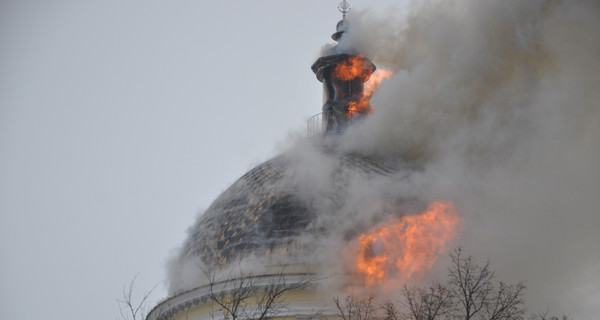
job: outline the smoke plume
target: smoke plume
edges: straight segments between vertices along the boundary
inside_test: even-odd
[[[346,247],[361,232],[384,221],[386,216],[410,214],[424,209],[426,204],[439,199],[453,202],[463,224],[459,238],[454,241],[479,260],[489,259],[499,279],[509,282],[526,280],[529,311],[546,310],[567,313],[577,319],[592,319],[600,302],[600,211],[597,206],[600,193],[600,62],[600,2],[580,0],[432,0],[417,1],[400,12],[377,13],[355,10],[348,15],[348,30],[339,41],[337,52],[359,52],[370,58],[378,67],[393,71],[395,76],[383,82],[370,100],[375,112],[340,136],[320,144],[308,139],[297,139],[284,156],[289,165],[281,188],[307,204],[316,216],[309,229],[322,231],[319,237],[312,233],[297,240],[312,243],[314,260],[330,269],[343,269]],[[379,174],[344,166],[345,159],[339,154],[359,154],[390,161],[388,174]],[[185,282],[184,267],[172,267],[172,284]],[[441,257],[426,281],[443,275],[445,258]]]
[[[531,312],[548,307],[571,315],[578,319],[592,319],[600,302],[600,232],[600,211],[597,198],[600,194],[600,62],[600,3],[595,1],[534,1],[451,0],[447,1],[420,1],[411,11],[383,16],[368,12],[355,12],[349,18],[350,29],[339,45],[366,54],[379,67],[393,70],[396,76],[382,84],[370,101],[377,112],[344,136],[343,146],[345,150],[403,158],[424,168],[389,186],[400,193],[410,189],[421,197],[452,199],[464,220],[463,235],[458,242],[477,258],[490,259],[500,278],[509,281],[525,280],[528,286],[527,299]]]

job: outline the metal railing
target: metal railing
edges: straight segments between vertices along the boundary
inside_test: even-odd
[[[324,115],[323,113],[318,113],[307,120],[307,135],[310,137],[317,135],[323,134],[326,129],[326,123],[327,122],[323,121]]]
[[[308,119],[307,124],[307,133],[309,137],[317,135],[328,134],[339,134],[343,132],[343,131],[360,117],[347,117],[344,115],[333,110],[329,110],[315,115]]]

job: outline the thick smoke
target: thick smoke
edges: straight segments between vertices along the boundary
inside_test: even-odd
[[[455,0],[451,1],[422,1],[409,13],[382,15],[359,11],[349,17],[350,27],[340,44],[369,56],[378,66],[395,71],[394,78],[383,83],[371,101],[377,112],[345,135],[343,145],[348,150],[402,158],[419,165],[422,169],[390,186],[399,192],[418,191],[419,197],[442,198],[454,200],[465,224],[460,244],[476,257],[490,259],[500,278],[509,281],[525,280],[528,286],[527,299],[531,311],[547,308],[568,313],[579,319],[592,319],[600,302],[600,210],[597,205],[600,194],[600,62],[600,3],[596,1]]]
[[[296,140],[285,156],[290,163],[284,188],[309,205],[317,215],[309,228],[323,231],[318,239],[313,231],[303,239],[317,247],[311,257],[330,270],[343,270],[345,248],[357,233],[384,220],[387,215],[409,214],[438,199],[452,201],[463,220],[462,234],[456,243],[480,260],[489,259],[499,279],[510,282],[526,280],[529,311],[546,310],[569,313],[576,319],[592,319],[600,302],[600,212],[597,203],[600,192],[600,73],[600,3],[595,1],[507,0],[446,0],[442,1],[418,1],[407,11],[383,14],[354,10],[348,17],[348,30],[340,41],[338,51],[361,52],[379,67],[396,73],[392,79],[384,81],[370,101],[376,112],[330,143],[336,147],[329,148],[305,139]],[[343,152],[389,159],[397,171],[384,175],[344,168]],[[188,276],[181,273],[186,268],[174,260],[172,284],[194,278],[193,269]],[[444,275],[443,256],[428,280]]]

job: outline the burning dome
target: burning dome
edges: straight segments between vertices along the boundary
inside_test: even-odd
[[[205,265],[212,268],[222,268],[234,261],[250,256],[270,256],[285,257],[287,261],[302,262],[302,257],[313,248],[298,237],[306,233],[315,236],[327,231],[313,224],[316,213],[312,205],[313,199],[297,196],[294,191],[294,181],[290,174],[295,170],[295,163],[288,155],[284,154],[260,164],[245,174],[217,198],[190,230],[182,251],[180,259],[187,260],[198,258]],[[341,192],[344,187],[344,176],[349,172],[370,175],[385,175],[396,171],[394,163],[355,154],[340,154],[323,148],[324,155],[340,162],[337,169],[329,178],[333,186]]]
[[[315,236],[328,231],[314,223],[318,211],[313,205],[316,199],[325,195],[298,196],[293,176],[298,160],[287,153],[260,164],[245,174],[217,198],[190,230],[179,257],[179,266],[193,261],[211,269],[222,269],[232,262],[252,256],[259,257],[284,257],[288,263],[302,263],[303,253],[313,250],[311,241],[302,241],[301,236],[307,234]],[[382,78],[380,74],[374,74],[376,67],[369,59],[359,54],[339,53],[334,50],[315,60],[311,68],[324,88],[324,100],[323,111],[320,115],[322,127],[320,131],[325,137],[338,135],[344,132],[348,126],[372,112],[368,101]],[[329,177],[318,177],[319,181],[329,179],[334,192],[328,196],[335,197],[346,190],[343,177],[348,172],[372,175],[387,174],[396,171],[391,162],[356,154],[350,154],[336,151],[335,144],[326,146],[323,139],[315,139],[314,149],[323,156],[337,162],[336,169]],[[345,16],[349,9],[348,3],[343,1],[339,8],[345,18],[338,23],[333,39],[337,41],[347,29]],[[317,185],[317,181],[304,181],[305,185]]]
[[[386,285],[398,289],[423,275],[435,279],[443,265],[436,259],[460,239],[482,250],[492,249],[497,258],[509,253],[520,259],[502,260],[504,272],[536,272],[523,267],[540,264],[554,268],[535,280],[538,287],[558,289],[554,304],[570,300],[562,293],[583,287],[548,282],[578,260],[582,262],[575,269],[584,275],[580,284],[588,284],[595,257],[569,254],[573,241],[523,249],[521,243],[534,238],[551,239],[546,235],[588,224],[597,211],[592,191],[599,189],[591,173],[597,165],[598,146],[590,144],[597,133],[597,102],[591,70],[598,46],[590,41],[595,25],[589,5],[539,2],[533,4],[516,1],[501,5],[471,6],[455,7],[456,3],[432,4],[402,19],[403,29],[378,34],[382,24],[340,24],[342,46],[329,46],[312,67],[325,90],[322,113],[313,118],[320,134],[296,141],[290,150],[253,168],[222,193],[189,230],[188,237],[169,268],[169,296],[148,315],[148,320],[259,319],[247,316],[236,318],[230,311],[231,300],[242,295],[241,312],[258,310],[256,303],[273,284],[291,284],[274,315],[262,313],[272,319],[310,319],[320,310],[324,318],[339,315],[329,307],[333,295],[354,290],[366,293],[383,293]],[[369,109],[370,83],[385,65],[399,72]],[[373,157],[363,153],[393,155],[410,159],[411,163]],[[319,278],[309,286],[296,286],[306,274]],[[544,257],[553,255],[557,249],[563,249],[556,265]],[[335,72],[339,68],[359,66],[356,73]],[[591,233],[583,232],[576,242],[589,242]],[[593,301],[583,296],[592,291],[584,291],[572,301]],[[369,56],[379,63],[378,70],[368,61]],[[366,29],[353,32],[352,26],[362,26]],[[572,212],[582,221],[573,223]],[[400,36],[387,44],[388,36]],[[363,117],[371,117],[355,126]]]
[[[356,208],[348,208],[347,198],[356,198],[358,189],[364,187],[363,183],[396,174],[406,166],[399,161],[343,151],[337,147],[338,140],[348,127],[373,112],[368,101],[382,78],[380,74],[375,74],[375,65],[363,55],[334,51],[316,60],[311,68],[324,87],[325,96],[321,121],[321,136],[311,136],[306,146],[300,143],[288,152],[262,163],[245,174],[219,196],[190,229],[181,251],[171,264],[170,291],[173,296],[161,303],[149,314],[148,319],[159,320],[174,317],[184,318],[183,312],[197,312],[205,317],[228,319],[228,301],[238,288],[249,286],[246,282],[257,284],[251,292],[260,296],[281,281],[286,285],[288,278],[301,284],[288,294],[299,300],[297,305],[285,311],[285,316],[305,319],[318,312],[334,314],[328,303],[329,297],[321,296],[318,291],[297,292],[308,288],[300,279],[317,272],[314,268],[331,258],[319,253],[322,239],[343,233],[344,243],[355,240],[365,227],[350,218],[336,213],[360,210]],[[333,37],[338,40],[347,29],[343,19]],[[373,263],[371,251],[364,250],[364,264]],[[339,8],[345,14],[350,8],[344,0]],[[288,266],[307,266],[302,270],[283,270]],[[214,274],[227,277],[229,271],[229,278],[216,281]],[[271,267],[280,268],[279,275],[271,273]],[[239,268],[239,275],[231,277],[231,270]],[[395,215],[402,216],[405,211],[399,210]],[[369,221],[369,225],[383,221]],[[327,167],[319,172],[316,167]],[[367,195],[366,202],[373,201]],[[338,220],[332,224],[330,219]],[[340,229],[341,222],[346,225]]]
[[[305,205],[297,200],[293,195],[286,192],[282,188],[287,162],[282,156],[264,162],[245,174],[228,189],[219,196],[192,228],[184,247],[183,255],[188,258],[194,256],[199,256],[204,264],[211,266],[221,266],[228,263],[234,258],[239,258],[254,253],[264,254],[278,247],[285,247],[293,244],[293,236],[306,228],[310,221],[310,214]]]

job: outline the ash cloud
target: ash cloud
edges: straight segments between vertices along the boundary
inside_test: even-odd
[[[526,299],[530,311],[545,310],[568,313],[576,319],[592,319],[600,302],[600,233],[600,211],[596,202],[600,192],[600,91],[598,87],[600,80],[600,3],[592,1],[449,0],[413,2],[408,11],[389,12],[384,15],[368,11],[353,10],[348,17],[349,28],[340,41],[338,52],[362,52],[380,68],[394,71],[394,77],[383,82],[370,101],[376,112],[335,140],[317,144],[307,139],[296,139],[284,156],[289,163],[285,179],[279,187],[303,201],[317,215],[308,230],[324,230],[318,238],[313,231],[297,238],[315,247],[310,258],[331,270],[343,270],[345,248],[358,233],[385,220],[386,216],[415,213],[430,201],[438,199],[453,201],[463,220],[462,236],[456,242],[479,260],[489,259],[500,280],[511,282],[525,280],[528,286]],[[359,154],[391,161],[394,172],[378,174],[344,165],[340,153]],[[194,282],[195,272],[187,267],[198,262],[184,263],[174,259],[171,275],[172,293]],[[442,257],[426,281],[444,276],[446,259]],[[324,152],[330,143],[336,144],[335,152]]]

